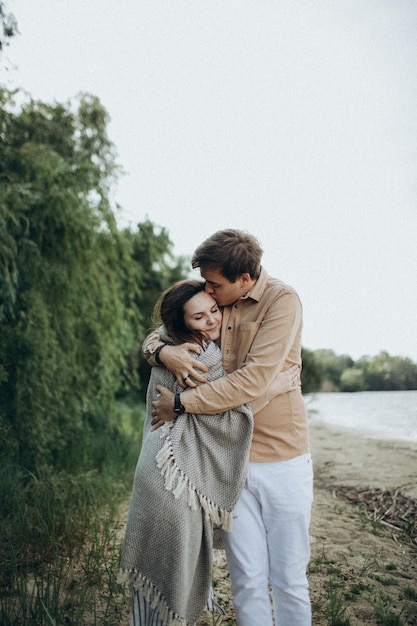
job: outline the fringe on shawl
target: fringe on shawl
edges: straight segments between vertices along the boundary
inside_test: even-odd
[[[197,510],[199,506],[206,512],[213,524],[222,528],[227,531],[231,530],[233,522],[233,516],[231,511],[223,509],[213,502],[198,490],[191,482],[187,475],[178,468],[174,457],[173,446],[168,435],[164,444],[156,456],[157,465],[161,472],[161,476],[165,478],[165,486],[167,490],[172,492],[177,500],[186,489],[187,505],[193,510]]]
[[[168,626],[188,626],[186,619],[181,617],[169,608],[163,596],[153,584],[145,577],[136,570],[127,571],[125,570],[120,570],[117,579],[117,584],[122,584],[128,581],[136,589],[141,593],[152,609],[157,609],[164,624]]]

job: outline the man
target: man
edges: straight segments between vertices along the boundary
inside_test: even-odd
[[[181,346],[158,345],[151,336],[145,343],[145,352],[152,363],[152,356],[176,374],[177,378],[187,390],[175,396],[163,387],[157,387],[162,397],[153,404],[153,424],[155,429],[182,413],[217,413],[250,401],[254,415],[254,429],[247,480],[234,513],[233,530],[223,536],[231,578],[236,618],[239,626],[272,626],[273,620],[268,588],[271,583],[274,613],[280,626],[311,626],[311,610],[306,572],[310,554],[308,533],[312,500],[312,464],[309,449],[307,419],[300,386],[302,309],[298,295],[291,287],[269,276],[261,266],[262,251],[256,239],[247,233],[231,229],[217,232],[199,246],[192,257],[192,266],[199,269],[206,282],[206,289],[223,309],[221,344],[224,367],[228,375],[214,382],[196,386],[195,381],[204,382],[204,376],[197,369],[198,364],[189,353],[192,343]],[[294,371],[295,365],[297,384],[285,393],[277,394],[277,379],[281,370]]]

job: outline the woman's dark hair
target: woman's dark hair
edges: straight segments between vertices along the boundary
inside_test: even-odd
[[[248,273],[252,279],[258,279],[261,267],[261,260],[263,251],[255,237],[246,232],[234,229],[226,229],[215,233],[201,244],[196,250],[193,255],[191,263],[193,268],[209,268],[218,269],[224,277],[233,283],[244,273]]]
[[[182,343],[190,341],[194,341],[201,345],[204,337],[201,333],[189,329],[185,326],[184,319],[184,304],[194,296],[205,289],[205,283],[197,280],[182,280],[174,284],[163,293],[155,305],[153,313],[153,319],[156,325],[164,324],[170,337],[177,343]]]

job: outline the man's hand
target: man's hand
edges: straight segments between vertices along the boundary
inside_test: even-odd
[[[179,384],[183,387],[197,387],[196,381],[203,383],[207,382],[205,377],[200,374],[197,370],[204,373],[208,372],[208,367],[203,363],[195,359],[190,355],[189,350],[199,354],[201,351],[201,347],[194,343],[188,342],[177,346],[165,345],[160,352],[159,357],[164,366],[174,374]]]
[[[156,389],[160,396],[160,398],[152,402],[152,409],[151,413],[152,417],[151,425],[152,425],[151,431],[154,431],[162,426],[165,422],[174,420],[176,416],[173,410],[174,404],[174,394],[168,389],[157,384]]]

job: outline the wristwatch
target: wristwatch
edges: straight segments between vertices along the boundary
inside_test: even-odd
[[[155,350],[154,355],[155,360],[157,364],[162,366],[163,364],[160,358],[160,353],[162,349],[166,346],[166,344],[162,344]]]
[[[182,405],[180,397],[180,393],[176,393],[175,395],[174,404],[174,411],[176,415],[182,415],[185,411],[185,407]]]

